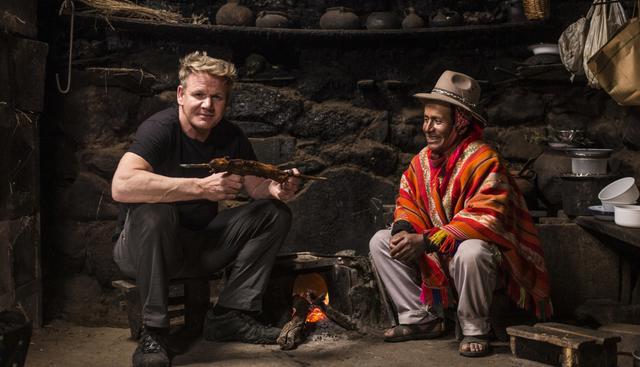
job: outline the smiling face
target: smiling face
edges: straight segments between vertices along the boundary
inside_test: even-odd
[[[179,117],[182,128],[186,135],[194,139],[202,141],[206,140],[210,132],[222,119],[227,105],[229,92],[229,83],[227,79],[210,75],[210,74],[202,72],[190,74],[186,79],[184,85],[179,85],[177,91],[177,101],[179,106]]]
[[[429,101],[424,107],[424,114],[423,131],[425,135],[427,143],[427,147],[432,151],[439,154],[443,153],[455,143],[456,136],[451,118],[452,114],[451,105],[447,103],[442,103],[434,101]]]

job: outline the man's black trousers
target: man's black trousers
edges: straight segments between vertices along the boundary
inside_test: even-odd
[[[167,312],[168,300],[168,283],[170,279],[200,276],[210,276],[225,268],[225,286],[219,297],[218,305],[228,308],[250,311],[261,311],[262,299],[277,253],[287,234],[291,224],[291,212],[285,204],[277,200],[257,200],[242,206],[225,210],[219,213],[203,231],[192,231],[180,226],[177,206],[173,204],[140,204],[129,209],[123,230],[114,248],[114,259],[124,274],[136,280],[141,298],[143,323],[149,327],[169,327]]]

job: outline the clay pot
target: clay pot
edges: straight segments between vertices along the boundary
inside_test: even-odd
[[[240,5],[240,0],[228,0],[226,4],[221,7],[216,14],[216,24],[220,25],[239,26],[252,26],[254,22],[254,16],[252,11],[247,7]]]
[[[256,22],[256,26],[263,28],[287,28],[289,24],[289,20],[287,14],[283,12],[277,11],[262,11],[257,15]]]
[[[360,20],[356,14],[354,13],[352,9],[344,7],[333,7],[327,9],[325,13],[320,18],[319,24],[322,29],[360,29]]]
[[[367,17],[366,24],[366,28],[369,30],[392,29],[400,28],[401,23],[398,17],[394,14],[390,12],[373,12]]]
[[[423,28],[425,24],[424,20],[417,14],[415,8],[411,7],[405,9],[405,17],[402,22],[402,29],[408,29]]]

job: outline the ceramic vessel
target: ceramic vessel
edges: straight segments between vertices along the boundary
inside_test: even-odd
[[[262,11],[257,15],[256,22],[256,27],[267,28],[287,28],[289,24],[289,20],[287,14],[283,12],[277,11]]]
[[[322,29],[360,29],[360,18],[354,13],[352,9],[344,7],[333,7],[327,9],[320,19],[319,24]]]
[[[614,212],[614,220],[616,224],[621,226],[635,228],[640,228],[640,205],[616,205]]]
[[[367,17],[366,24],[366,28],[369,30],[395,29],[400,28],[401,22],[399,18],[394,14],[390,12],[373,12]]]
[[[424,19],[417,14],[415,8],[410,7],[405,10],[405,17],[401,24],[403,29],[408,29],[423,28],[425,25]]]
[[[640,196],[640,192],[635,184],[635,179],[632,177],[625,177],[611,183],[601,190],[598,195],[599,201],[600,199],[605,210],[610,210],[615,204],[634,204]]]
[[[252,26],[254,22],[254,16],[252,11],[247,7],[240,5],[240,0],[228,0],[226,4],[221,7],[216,14],[216,24],[220,25],[237,26]]]

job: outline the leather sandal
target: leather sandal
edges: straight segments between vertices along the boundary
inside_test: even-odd
[[[413,340],[433,339],[441,336],[446,332],[442,318],[438,318],[426,323],[418,324],[400,324],[391,329],[393,336],[385,336],[384,341],[387,342],[399,342]]]
[[[459,354],[466,357],[481,357],[486,356],[491,353],[490,337],[489,333],[484,335],[464,336],[459,346]],[[470,351],[470,344],[478,344],[482,346],[482,349],[477,351]],[[468,350],[463,350],[463,346],[466,345]]]

